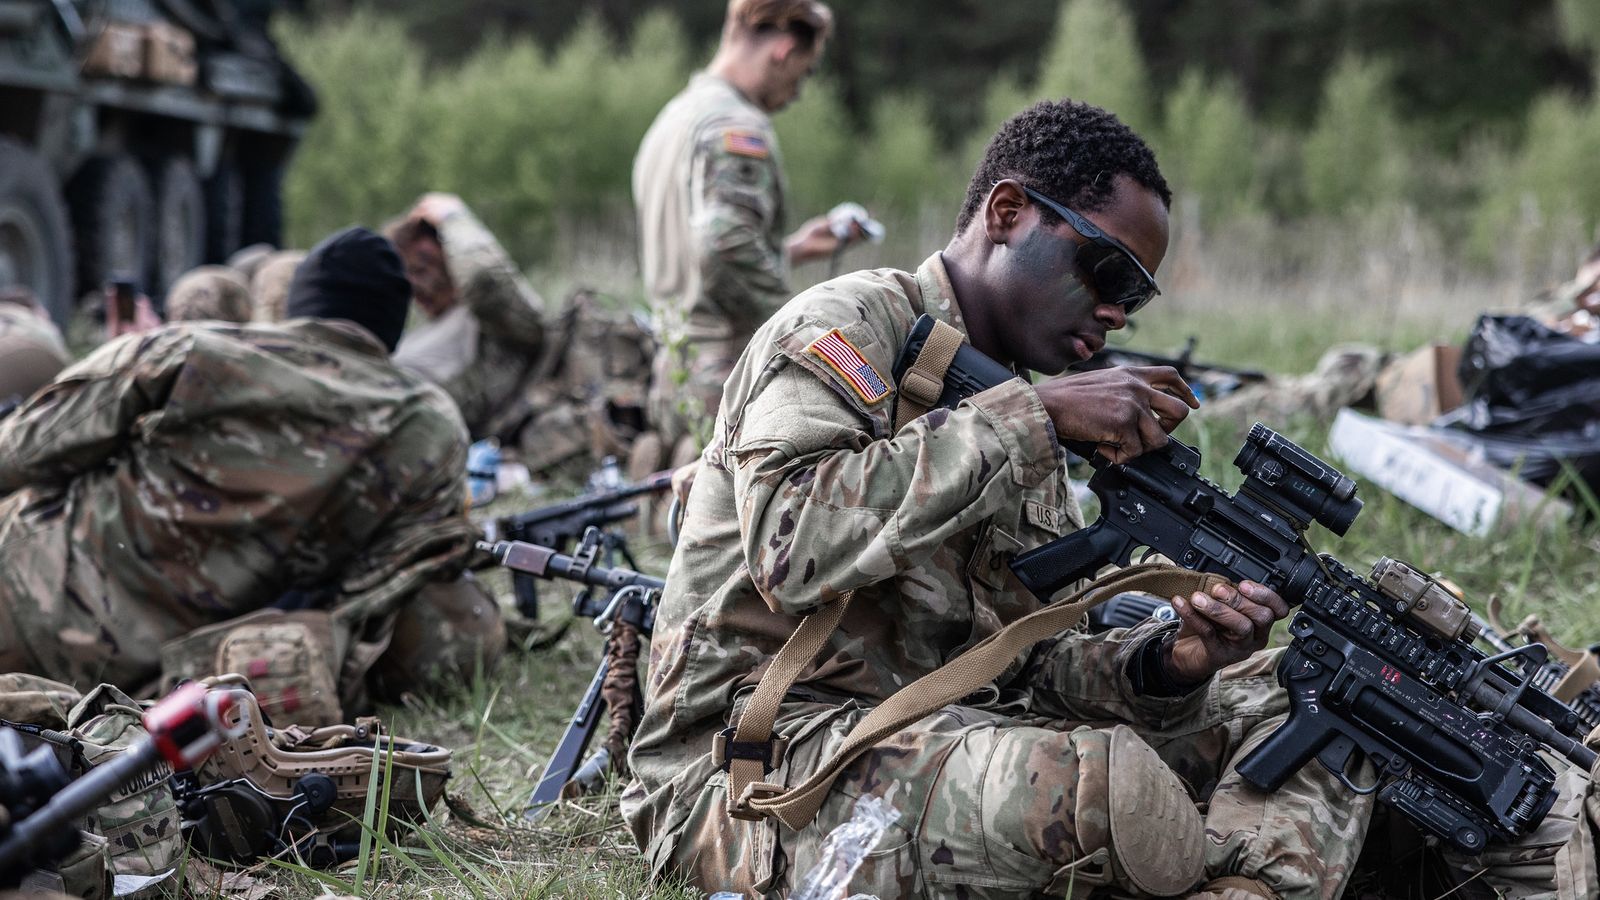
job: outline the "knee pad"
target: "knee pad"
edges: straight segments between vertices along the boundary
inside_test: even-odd
[[[1099,761],[1099,748],[1080,754],[1080,791],[1098,782],[1105,787],[1103,797],[1079,796],[1079,811],[1088,803],[1103,802],[1104,820],[1079,815],[1079,848],[1087,855],[1104,848],[1108,856],[1110,881],[1125,889],[1161,896],[1181,893],[1204,877],[1204,828],[1197,809],[1182,784],[1151,747],[1129,727],[1120,725],[1093,733],[1097,737],[1104,734],[1103,774],[1090,771]]]

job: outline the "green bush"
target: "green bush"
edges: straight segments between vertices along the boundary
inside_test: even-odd
[[[1160,165],[1174,192],[1192,197],[1200,206],[1202,217],[1208,220],[1225,219],[1258,210],[1262,197],[1256,127],[1237,88],[1230,83],[1208,84],[1201,72],[1190,70],[1167,99],[1164,126],[1157,138]]]
[[[1373,205],[1403,199],[1411,172],[1408,142],[1394,108],[1385,65],[1352,56],[1343,59],[1326,81],[1321,109],[1303,147],[1303,191],[1311,212],[1327,214],[1358,212]]]
[[[430,101],[418,50],[399,24],[371,12],[361,10],[336,26],[307,27],[289,22],[280,36],[282,45],[293,49],[294,62],[319,92],[322,112],[312,124],[296,154],[285,184],[288,238],[293,245],[308,246],[328,232],[355,222],[373,225],[400,210],[432,182],[427,166],[428,144],[436,135],[428,126]]]
[[[1119,0],[1068,0],[1061,9],[1052,43],[1046,55],[1033,93],[1036,100],[1069,98],[1098,105],[1114,113],[1138,133],[1148,136],[1155,119],[1146,69],[1135,37],[1133,19]]]
[[[844,107],[832,82],[825,77],[817,77],[803,85],[801,97],[787,109],[777,112],[773,118],[788,184],[787,205],[788,225],[792,228],[804,219],[827,211],[832,205],[847,199],[860,199],[860,192],[868,180],[862,175],[866,161],[860,152],[862,137],[849,121]]]
[[[1523,145],[1487,185],[1473,236],[1474,250],[1490,259],[1512,250],[1527,255],[1548,244],[1572,242],[1572,230],[1580,232],[1579,243],[1591,240],[1600,221],[1600,97],[1584,100],[1563,93],[1542,98],[1530,111]]]

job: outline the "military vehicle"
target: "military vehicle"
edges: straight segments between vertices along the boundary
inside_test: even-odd
[[[270,14],[286,0],[0,0],[0,283],[29,285],[58,321],[65,323],[79,299],[112,277],[136,280],[158,302],[176,276],[205,261],[220,262],[236,249],[255,243],[279,244],[281,234],[280,182],[286,162],[316,107],[313,92],[281,58],[266,31]]]

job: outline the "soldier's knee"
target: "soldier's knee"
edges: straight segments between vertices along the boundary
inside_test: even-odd
[[[1081,728],[1056,740],[1041,740],[1034,729],[1015,729],[996,746],[983,786],[984,829],[992,835],[1059,868],[1053,889],[1108,884],[1143,894],[1172,895],[1193,886],[1204,875],[1204,830],[1199,814],[1179,779],[1144,741],[1127,726],[1106,729]]]

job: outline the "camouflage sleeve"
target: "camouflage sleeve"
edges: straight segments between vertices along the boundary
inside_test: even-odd
[[[1059,452],[1048,417],[1033,388],[1018,380],[985,391],[953,410],[936,410],[885,439],[873,439],[859,410],[802,360],[779,356],[769,366],[765,382],[737,415],[727,437],[733,468],[745,562],[770,609],[804,615],[844,591],[883,581],[928,559],[942,543],[1011,504],[1058,469]]]
[[[488,229],[469,210],[461,209],[446,218],[439,231],[448,269],[459,290],[462,300],[489,333],[502,343],[527,347],[537,352],[545,338],[541,299]]]
[[[1114,629],[1094,636],[1073,630],[1037,647],[1013,688],[1020,688],[1030,695],[1029,714],[1078,721],[1115,720],[1141,723],[1153,728],[1166,728],[1203,710],[1210,692],[1207,687],[1179,697],[1142,696],[1136,691],[1128,669],[1148,641],[1161,639],[1177,628],[1177,624],[1152,620],[1129,629]]]
[[[787,258],[780,238],[774,239],[781,200],[780,177],[768,138],[758,131],[740,128],[713,128],[695,145],[691,222],[702,254],[699,263],[704,295],[730,320],[750,331],[761,324],[790,299]]]
[[[454,414],[447,416],[417,416],[418,425],[396,435],[394,446],[403,447],[405,456],[389,464],[402,475],[402,490],[410,497],[391,516],[377,536],[346,569],[339,590],[336,615],[352,623],[389,614],[405,602],[426,582],[451,580],[459,574],[479,534],[465,514],[466,432]],[[446,439],[440,435],[441,421],[455,432]]]
[[[188,340],[185,331],[168,329],[152,334],[130,334],[104,345],[87,358],[63,371],[58,378],[0,424],[0,496],[31,484],[64,482],[112,457],[130,442],[139,417],[162,407],[184,365]]]

